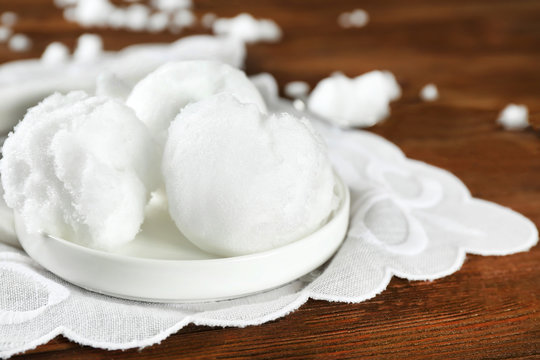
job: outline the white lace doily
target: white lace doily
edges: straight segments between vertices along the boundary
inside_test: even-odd
[[[487,201],[472,198],[464,185],[454,176],[448,172],[421,162],[407,159],[397,147],[380,137],[364,131],[341,131],[318,124],[319,129],[328,142],[333,163],[351,189],[352,205],[350,230],[342,246],[328,264],[304,277],[272,291],[229,301],[192,304],[158,304],[123,300],[96,294],[69,284],[43,269],[16,247],[0,244],[0,357],[6,358],[45,343],[60,334],[78,343],[105,349],[123,349],[148,346],[161,341],[188,324],[241,327],[260,324],[284,316],[299,307],[310,298],[344,302],[360,302],[373,297],[385,289],[393,275],[411,280],[435,279],[451,274],[460,268],[467,252],[482,255],[504,255],[526,250],[537,242],[538,232],[532,222],[514,211]],[[6,210],[4,204],[0,204],[1,212]]]

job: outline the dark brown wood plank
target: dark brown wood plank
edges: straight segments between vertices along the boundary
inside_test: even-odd
[[[292,80],[305,80],[313,84],[337,69],[352,76],[374,69],[392,70],[403,87],[403,98],[392,106],[392,117],[372,129],[400,146],[408,156],[448,169],[460,177],[475,195],[521,211],[540,227],[540,2],[533,0],[412,0],[256,1],[238,0],[221,2],[195,1],[195,10],[199,15],[211,10],[221,16],[231,16],[243,11],[277,20],[286,35],[281,43],[250,45],[247,66],[248,73],[267,71],[275,75],[281,85]],[[411,282],[395,278],[380,296],[360,304],[346,304],[310,301],[298,311],[282,319],[260,326],[241,329],[189,326],[160,344],[141,350],[107,352],[74,344],[60,337],[19,357],[26,359],[119,359],[135,357],[148,359],[297,358],[360,358],[372,356],[396,358],[539,358],[540,354],[540,250],[537,246],[530,252],[504,257],[469,256],[462,269],[452,276],[431,282]],[[0,11],[13,10],[21,16],[15,30],[28,34],[35,42],[29,53],[13,53],[0,43],[0,62],[38,56],[49,42],[57,39],[73,47],[77,36],[86,31],[73,24],[65,22],[50,0],[0,0]],[[502,131],[494,122],[499,111],[509,102],[524,103],[529,107],[533,128],[517,133]],[[133,43],[174,40],[177,36],[169,34],[145,34],[91,29],[102,35],[107,49],[118,49]],[[365,8],[372,19],[366,28],[341,30],[336,21],[338,14],[358,7]],[[428,104],[418,100],[418,90],[428,82],[437,83],[441,94],[440,101]],[[198,27],[185,34],[207,31]]]

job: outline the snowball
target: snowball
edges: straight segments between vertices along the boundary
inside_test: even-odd
[[[157,187],[159,179],[155,147],[144,125],[137,119],[132,110],[119,102],[102,97],[91,97],[79,90],[65,95],[55,93],[30,110],[7,139],[3,148],[3,158],[0,163],[6,203],[23,217],[29,231],[42,232],[71,240],[91,247],[107,249],[132,240],[136,235],[143,220],[144,210],[150,191]]]
[[[528,108],[524,105],[508,104],[502,111],[499,115],[497,122],[507,130],[522,130],[529,126],[528,117]]]
[[[117,99],[123,101],[125,101],[129,94],[131,87],[113,73],[109,72],[104,72],[99,74],[96,83],[96,96],[103,96]]]
[[[261,111],[266,111],[265,103],[257,90],[242,71],[220,62],[200,60],[198,61],[187,61],[165,64],[147,76],[135,86],[127,100],[126,104],[134,109],[138,117],[147,125],[157,142],[161,144],[165,143],[168,128],[171,122],[182,109],[188,104],[205,98],[220,92],[231,92],[241,103],[255,103]]]
[[[44,51],[41,57],[41,62],[48,64],[57,64],[65,62],[69,60],[69,50],[66,45],[59,42],[51,42]]]
[[[438,90],[435,84],[430,83],[426,85],[421,89],[420,94],[420,98],[424,101],[428,102],[438,100],[439,96]]]
[[[202,16],[201,20],[201,24],[206,28],[211,28],[213,24],[217,18],[216,14],[209,12],[211,13],[206,13]]]
[[[162,31],[166,29],[169,22],[169,16],[167,13],[163,12],[158,12],[151,15],[148,20],[147,26],[147,30],[150,32],[158,32]]]
[[[329,121],[339,126],[344,127],[356,126],[365,127],[371,126],[385,119],[390,113],[389,102],[399,98],[401,94],[400,87],[392,73],[385,71],[373,71],[352,79],[340,74],[336,74],[319,82],[308,98],[308,107],[312,112],[325,118]]]
[[[251,14],[243,13],[233,18],[222,18],[215,20],[212,27],[215,34],[233,37],[248,43],[264,42],[276,42],[280,40],[282,35],[281,29],[274,21],[265,19],[258,20],[249,15]]]
[[[170,128],[162,165],[171,216],[179,229],[191,242],[208,252],[226,256],[232,256],[259,252],[282,246],[308,235],[320,227],[326,220],[335,207],[334,179],[325,144],[315,133],[307,119],[299,119],[289,114],[265,115],[253,104],[242,104],[229,94],[219,94],[187,106],[174,121]]]
[[[285,87],[284,91],[286,95],[292,98],[299,98],[304,97],[309,93],[310,87],[308,83],[303,81],[294,81],[286,84]]]
[[[0,23],[9,27],[12,27],[17,22],[18,18],[17,14],[13,12],[9,11],[5,11],[0,17]]]
[[[32,42],[29,37],[23,34],[14,34],[9,40],[8,46],[12,51],[21,52],[30,50],[31,46],[32,46]]]
[[[361,9],[357,9],[350,12],[345,12],[339,15],[338,19],[338,23],[341,27],[345,28],[356,27],[363,27],[367,25],[369,21],[369,14],[365,10]]]
[[[73,57],[75,61],[80,62],[91,62],[97,60],[100,56],[103,49],[103,45],[101,37],[97,35],[93,34],[83,34],[78,38],[77,45],[74,52]]]
[[[4,42],[8,40],[12,33],[12,29],[8,27],[2,26],[0,26],[0,42]]]
[[[126,26],[129,30],[136,31],[140,31],[146,29],[148,19],[150,15],[150,10],[148,7],[141,4],[133,4],[128,7],[125,14],[126,18]]]

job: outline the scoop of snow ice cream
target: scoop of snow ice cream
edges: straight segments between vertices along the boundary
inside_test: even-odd
[[[248,254],[275,248],[297,240],[315,231],[328,217],[337,204],[334,189],[335,183],[325,144],[314,131],[307,119],[297,118],[289,114],[270,115],[262,114],[254,104],[242,104],[229,94],[219,94],[188,106],[181,112],[171,125],[163,159],[163,171],[169,203],[169,211],[179,230],[194,244],[209,252],[226,256]]]
[[[3,146],[3,158],[0,163],[6,203],[23,217],[29,231],[42,232],[61,237],[92,247],[106,249],[133,240],[143,220],[144,208],[149,194],[158,184],[159,167],[154,144],[146,128],[136,117],[133,111],[118,101],[102,97],[91,97],[80,90],[64,95],[56,94],[52,95],[30,110],[8,138]]]
[[[133,108],[138,116],[148,127],[158,143],[163,145],[166,141],[167,131],[171,122],[184,106],[192,102],[198,101],[217,93],[226,92],[230,93],[242,103],[254,103],[261,111],[266,112],[266,106],[259,92],[246,76],[245,73],[229,65],[214,61],[200,60],[171,63],[162,66],[147,76],[136,85],[127,100],[127,105]]]
[[[401,97],[401,89],[392,73],[385,71],[373,71],[351,79],[342,74],[336,74],[319,82],[308,98],[308,108],[316,114],[341,127],[369,127],[385,119],[390,113],[389,102]]]

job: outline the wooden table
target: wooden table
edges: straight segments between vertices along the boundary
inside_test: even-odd
[[[248,73],[267,71],[275,75],[281,85],[293,80],[306,80],[312,85],[337,69],[351,76],[375,69],[388,69],[395,73],[403,89],[403,98],[392,105],[392,115],[385,123],[371,129],[399,145],[409,157],[422,160],[452,171],[467,184],[473,195],[513,208],[540,224],[540,0],[408,0],[260,1],[237,0],[225,2],[195,1],[196,14],[212,11],[221,16],[232,16],[242,11],[273,19],[280,24],[285,34],[282,43],[250,45],[247,66]],[[61,337],[17,358],[32,359],[119,359],[137,357],[148,359],[198,358],[362,358],[370,356],[394,358],[540,358],[540,247],[529,252],[505,257],[468,256],[463,268],[454,275],[431,282],[412,282],[395,278],[381,295],[360,305],[311,301],[289,316],[260,326],[241,329],[188,326],[158,345],[142,350],[108,352],[74,344]],[[58,40],[72,46],[83,29],[62,19],[60,11],[52,6],[52,0],[0,0],[0,10],[14,10],[21,16],[15,30],[28,34],[35,42],[29,53],[13,53],[0,44],[0,62],[39,55],[50,41]],[[521,132],[505,132],[494,123],[499,111],[509,102],[527,104],[533,127]],[[103,35],[106,49],[117,49],[136,42],[169,41],[177,37],[170,34],[141,34],[107,30],[96,32]],[[361,7],[369,12],[372,20],[364,29],[341,29],[336,22],[339,13]],[[441,99],[432,103],[423,103],[417,98],[420,87],[432,81],[439,87]],[[206,31],[200,27],[184,34]]]

